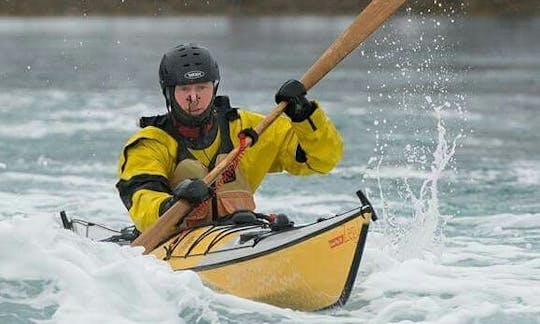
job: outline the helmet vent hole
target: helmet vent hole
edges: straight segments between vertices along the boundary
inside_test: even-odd
[[[186,57],[188,55],[186,54],[182,54],[181,57]]]
[[[196,52],[192,54],[196,56],[200,55],[200,53]]]
[[[191,65],[189,64],[184,64],[183,66],[185,67],[189,67]]]

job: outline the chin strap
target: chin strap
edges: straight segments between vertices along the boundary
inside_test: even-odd
[[[166,87],[165,93],[167,108],[168,113],[172,116],[174,121],[178,124],[182,126],[192,127],[192,128],[204,126],[212,116],[214,109],[213,107],[215,99],[215,92],[211,101],[208,106],[206,110],[200,115],[194,116],[184,111],[180,105],[172,95],[172,91],[173,87]]]
[[[164,90],[164,95],[166,102],[166,107],[169,114],[173,113],[172,112],[172,108],[170,92],[170,87],[166,87]]]

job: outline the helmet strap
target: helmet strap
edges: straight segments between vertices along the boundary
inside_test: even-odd
[[[212,105],[217,94],[217,92],[219,85],[220,81],[219,79],[215,81],[214,82],[214,92],[212,100]]]
[[[171,113],[171,108],[172,110],[171,104],[172,106],[171,100],[170,89],[172,88],[168,87],[166,87],[163,89],[163,93],[166,101],[166,107],[168,112]]]
[[[214,94],[210,103],[207,109],[201,114],[197,116],[194,116],[184,111],[173,95],[174,91],[174,87],[166,87],[165,92],[166,101],[168,113],[173,117],[173,121],[177,124],[184,126],[191,127],[204,127],[205,124],[207,124],[215,110],[214,106],[215,94],[216,89],[214,89]]]

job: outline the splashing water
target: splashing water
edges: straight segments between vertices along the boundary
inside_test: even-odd
[[[379,196],[382,202],[383,210],[383,224],[385,235],[391,254],[401,261],[413,258],[424,258],[430,255],[439,257],[444,243],[444,235],[443,231],[444,225],[452,216],[441,215],[439,211],[439,200],[438,183],[448,165],[454,156],[458,139],[463,138],[461,134],[456,135],[450,143],[448,139],[444,121],[440,113],[445,109],[452,106],[449,102],[439,105],[434,104],[430,96],[426,96],[426,100],[433,110],[436,121],[437,140],[435,149],[431,152],[432,160],[429,173],[425,174],[420,187],[416,194],[414,187],[406,176],[403,180],[404,197],[412,208],[412,217],[406,219],[401,215],[395,215],[389,209],[389,204],[386,200],[380,177],[377,178],[379,189]],[[377,172],[379,172],[386,152],[381,151],[381,156],[377,162]],[[410,151],[410,144],[406,147]]]
[[[414,214],[408,229],[399,239],[398,250],[401,251],[401,258],[406,259],[420,256],[423,251],[435,252],[439,256],[444,243],[444,238],[443,228],[445,223],[451,217],[441,215],[439,211],[438,181],[446,167],[454,155],[457,141],[461,136],[459,133],[453,140],[449,147],[446,137],[446,130],[444,126],[444,122],[441,117],[441,111],[446,107],[450,107],[450,103],[446,102],[445,104],[433,107],[437,121],[437,127],[438,137],[436,149],[433,153],[433,160],[431,164],[431,170],[422,184],[417,197],[406,179],[405,181],[408,195],[414,207]],[[427,97],[428,102],[431,104],[431,98]]]
[[[367,83],[368,105],[383,107],[385,102],[395,100],[400,102],[398,108],[389,113],[380,108],[372,111],[376,146],[366,168],[373,169],[378,191],[377,204],[381,210],[381,223],[373,227],[384,234],[385,241],[383,250],[397,260],[441,257],[445,239],[444,230],[445,224],[453,217],[441,214],[439,197],[453,190],[440,189],[442,180],[447,176],[447,169],[451,168],[456,171],[453,161],[458,141],[464,137],[462,123],[466,121],[463,105],[464,97],[460,90],[462,80],[449,65],[455,43],[448,42],[444,33],[426,33],[425,29],[412,25],[418,16],[399,21],[402,27],[374,40],[380,50],[366,55],[375,59],[377,68],[386,64],[394,66],[395,70],[368,71],[373,81]],[[420,17],[420,24],[439,31],[442,23],[453,24],[453,20],[439,20],[432,17]],[[394,177],[388,178],[389,169]],[[378,96],[372,94],[378,90]]]

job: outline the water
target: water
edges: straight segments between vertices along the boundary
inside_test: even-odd
[[[224,17],[135,18],[82,18],[0,19],[0,114],[0,323],[50,322],[55,323],[216,323],[260,322],[351,323],[423,322],[436,323],[539,323],[540,319],[540,159],[538,124],[540,120],[540,45],[536,42],[540,19],[442,18],[409,15],[392,20],[309,92],[311,97],[319,99],[343,136],[347,148],[343,160],[330,175],[296,179],[282,174],[269,176],[256,195],[260,211],[285,211],[299,223],[355,206],[354,190],[367,190],[382,218],[371,227],[358,278],[348,304],[344,308],[316,313],[302,313],[261,304],[210,291],[192,272],[174,273],[163,263],[132,248],[90,242],[61,229],[58,212],[119,227],[130,223],[115,190],[116,163],[121,146],[135,129],[138,116],[162,113],[163,102],[157,82],[157,68],[162,53],[176,43],[196,40],[212,48],[222,68],[221,92],[231,96],[233,104],[265,113],[271,109],[274,91],[287,78],[299,78],[353,17],[228,18]]]

